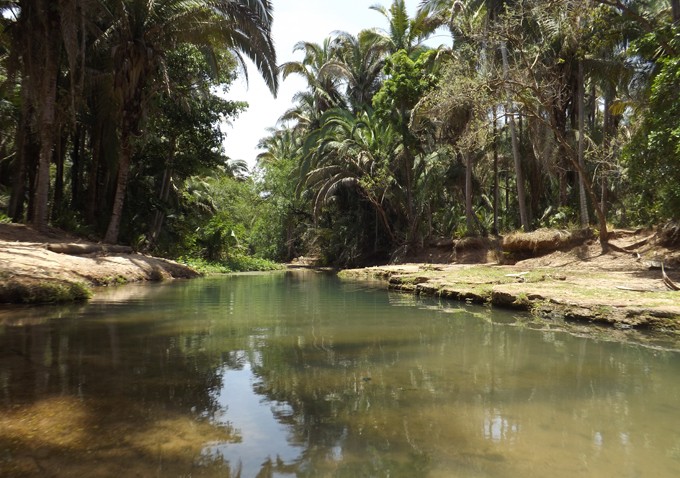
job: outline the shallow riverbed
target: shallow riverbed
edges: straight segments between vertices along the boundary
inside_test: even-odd
[[[292,476],[487,477],[572,476],[680,477],[680,353],[530,328],[509,313],[455,303],[440,303],[344,282],[309,271],[237,276],[115,288],[100,293],[90,304],[57,308],[14,308],[0,312],[0,476],[193,476]]]

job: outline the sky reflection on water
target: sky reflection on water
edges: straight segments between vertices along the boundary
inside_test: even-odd
[[[308,272],[241,276],[115,289],[87,305],[60,308],[22,309],[0,316],[0,476],[243,476],[394,476],[467,477],[680,476],[680,382],[679,353],[574,336],[556,330],[534,330],[509,313],[374,290]]]

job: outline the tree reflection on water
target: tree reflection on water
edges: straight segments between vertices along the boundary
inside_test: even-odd
[[[0,475],[5,476],[291,476],[537,476],[610,476],[643,469],[657,476],[676,476],[680,468],[680,443],[671,418],[679,416],[680,387],[674,379],[680,367],[678,353],[575,337],[556,330],[535,330],[510,315],[464,305],[446,306],[410,297],[388,295],[307,273],[242,276],[134,288],[122,302],[103,295],[89,305],[71,308],[16,309],[0,323]]]

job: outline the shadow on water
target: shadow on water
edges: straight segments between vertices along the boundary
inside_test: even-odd
[[[225,277],[147,286],[123,287],[100,295],[91,304],[64,308],[16,309],[0,318],[0,476],[429,476],[502,477],[525,476],[676,476],[680,468],[680,442],[674,424],[680,416],[680,387],[675,379],[680,368],[679,354],[577,337],[551,330],[531,330],[512,315],[464,305],[450,305],[344,284],[330,277],[307,272]]]

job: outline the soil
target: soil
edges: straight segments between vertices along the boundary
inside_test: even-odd
[[[6,289],[9,284],[23,286],[22,290],[47,284],[82,284],[87,287],[110,285],[149,280],[155,281],[176,278],[191,278],[200,275],[192,269],[176,262],[132,252],[129,248],[114,247],[99,244],[76,237],[55,229],[40,232],[28,226],[16,224],[0,224],[0,284]],[[55,252],[49,249],[72,251],[68,254]],[[23,301],[21,297],[12,296],[11,301]],[[5,297],[4,302],[11,300]],[[1,293],[0,301],[4,301]]]

